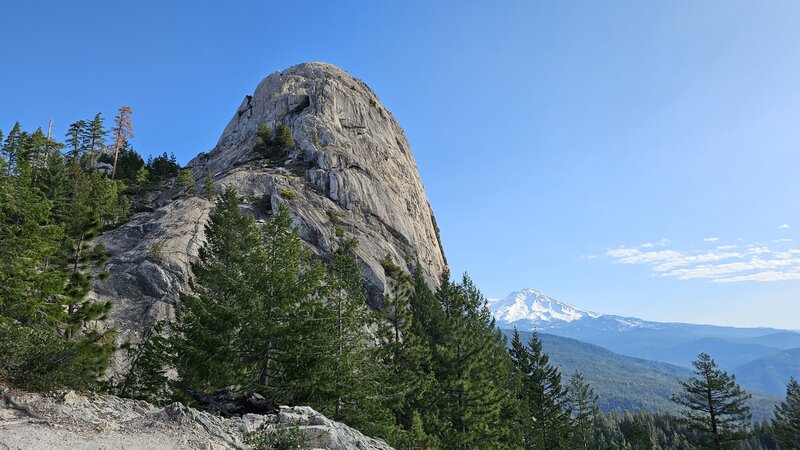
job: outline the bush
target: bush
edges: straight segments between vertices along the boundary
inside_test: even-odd
[[[104,333],[90,332],[77,339],[67,340],[49,328],[29,328],[9,319],[0,317],[0,379],[9,381],[22,388],[33,390],[50,390],[56,388],[86,389],[98,386],[98,378],[106,371],[110,356],[114,349],[114,333]]]
[[[248,433],[244,441],[256,450],[277,450],[306,449],[309,439],[305,432],[297,427],[279,427],[277,428],[271,428],[259,431]]]
[[[295,143],[292,136],[291,130],[287,125],[280,124],[277,129],[275,139],[275,144],[280,150],[284,151],[294,147]]]

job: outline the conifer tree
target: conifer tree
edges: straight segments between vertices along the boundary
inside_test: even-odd
[[[206,174],[204,178],[203,188],[204,196],[207,200],[212,201],[216,195],[216,188],[213,181],[212,175],[210,169],[207,169]]]
[[[185,191],[180,195],[185,196],[195,195],[196,193],[195,181],[190,170],[187,168],[185,168],[180,171],[178,179],[178,183]]]
[[[6,137],[6,139],[2,147],[2,156],[5,160],[5,168],[9,174],[15,168],[21,145],[21,142],[24,137],[24,133],[21,129],[20,122],[15,122],[15,123],[11,130]]]
[[[587,383],[579,372],[575,372],[570,378],[567,390],[567,404],[572,413],[573,420],[572,427],[571,448],[576,449],[582,449],[586,450],[590,448],[598,427],[597,423],[600,412],[597,403],[598,397],[591,386]]]
[[[87,154],[89,168],[95,168],[97,155],[105,148],[105,138],[107,134],[104,128],[103,119],[101,113],[97,113],[92,121],[84,122],[85,124],[81,131],[82,146]]]
[[[291,129],[287,126],[282,124],[277,127],[274,140],[276,146],[279,150],[284,151],[294,147],[295,143],[293,139]]]
[[[33,183],[32,169],[25,159],[12,170],[6,170],[7,160],[0,159],[0,246],[0,359],[0,375],[22,386],[45,389],[61,386],[84,388],[94,384],[107,367],[110,355],[114,348],[114,330],[98,330],[92,322],[103,318],[111,303],[96,304],[83,299],[80,293],[88,291],[84,275],[73,269],[71,261],[62,258],[61,243],[70,241],[61,223],[55,223],[51,203]],[[96,248],[86,258],[102,262],[103,253]],[[58,160],[50,157],[48,165]]]
[[[83,152],[84,147],[83,142],[83,138],[85,134],[85,130],[87,125],[85,121],[80,120],[71,124],[66,135],[67,139],[67,143],[70,149],[71,160],[75,165],[80,161],[80,157]]]
[[[255,275],[261,268],[261,239],[253,218],[241,213],[236,191],[229,187],[218,200],[205,228],[206,241],[199,251],[198,261],[192,264],[192,295],[183,295],[177,311],[177,321],[170,345],[175,355],[174,363],[178,376],[175,384],[176,394],[185,396],[188,391],[214,392],[224,387],[241,383],[245,367],[241,366],[239,333],[241,314],[240,306],[249,302],[254,290]]]
[[[442,342],[434,347],[434,364],[439,392],[437,404],[442,445],[446,448],[480,448],[497,447],[505,430],[498,426],[502,405],[500,387],[492,375],[496,369],[495,351],[503,348],[503,344],[497,342],[492,319],[485,306],[485,299],[466,275],[458,286],[443,277],[436,295],[443,307],[445,316]]]
[[[119,153],[125,146],[128,142],[130,138],[134,137],[131,118],[132,112],[131,108],[127,106],[120,107],[117,115],[114,120],[115,124],[112,131],[113,139],[114,158],[111,178],[114,179],[116,174]]]
[[[716,450],[721,450],[733,446],[750,435],[749,426],[752,417],[748,403],[751,396],[741,389],[733,376],[718,368],[714,360],[707,354],[701,353],[693,363],[695,376],[686,381],[679,381],[684,391],[672,397],[672,401],[684,407],[683,415],[688,427],[701,434],[703,440],[700,444]]]
[[[397,435],[392,438],[393,445],[404,448],[423,448],[436,442],[425,433],[420,413],[424,400],[434,381],[430,368],[430,353],[426,339],[415,331],[415,320],[411,300],[414,289],[412,276],[404,271],[387,255],[382,263],[387,279],[388,294],[384,294],[384,324],[382,328],[381,359],[386,368],[387,379],[383,380],[385,403],[394,416],[395,424],[398,428]]]
[[[527,346],[522,346],[520,337],[516,336],[512,340],[511,354],[517,368],[523,376],[519,397],[523,413],[527,415],[522,419],[525,449],[569,449],[569,438],[571,430],[571,411],[569,407],[566,389],[562,386],[560,374],[556,368],[549,363],[549,356],[542,351],[542,345],[535,331],[529,339]]]
[[[391,429],[392,418],[380,395],[384,367],[378,363],[378,350],[368,339],[366,332],[375,327],[375,318],[367,308],[363,283],[354,252],[358,242],[352,238],[346,238],[340,244],[331,262],[326,265],[327,306],[329,317],[323,340],[329,347],[322,352],[321,377],[318,388],[320,396],[315,404],[327,416],[346,423],[351,426],[364,428],[369,433],[384,435]]]
[[[779,443],[787,449],[796,450],[800,450],[800,385],[795,378],[791,378],[787,386],[786,399],[775,407],[775,416],[772,421],[775,436]]]

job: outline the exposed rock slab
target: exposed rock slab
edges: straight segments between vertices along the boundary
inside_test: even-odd
[[[339,450],[393,450],[385,442],[367,437],[343,424],[332,421],[308,407],[281,407],[278,413],[273,415],[246,415],[240,418],[222,418],[175,403],[162,408],[143,402],[96,394],[84,394],[68,391],[49,395],[17,393],[17,400],[29,406],[42,420],[32,419],[15,410],[0,407],[0,448],[34,450],[69,448],[74,449],[143,449],[150,450],[183,449],[250,449],[243,439],[246,433],[254,431],[266,431],[281,427],[296,427],[307,436],[307,448]]]
[[[368,86],[340,69],[325,63],[306,63],[272,74],[263,80],[252,95],[246,96],[212,151],[200,155],[189,163],[199,188],[208,169],[218,187],[235,186],[243,200],[243,207],[261,221],[283,204],[287,206],[302,237],[319,257],[329,257],[345,234],[359,240],[357,254],[372,306],[378,307],[387,284],[381,262],[387,254],[410,270],[417,260],[430,283],[435,284],[446,266],[435,219],[425,194],[410,147],[400,126]],[[212,204],[198,197],[184,198],[173,187],[154,200],[154,211],[137,214],[130,222],[98,238],[112,253],[107,269],[112,277],[95,285],[96,298],[114,301],[113,324],[132,337],[152,320],[170,318],[180,293],[188,288],[189,266],[203,242],[203,232]],[[297,147],[279,161],[264,160],[253,151],[259,123],[275,128],[282,123],[290,127]]]

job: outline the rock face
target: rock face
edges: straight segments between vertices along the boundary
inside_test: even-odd
[[[318,256],[325,258],[333,252],[344,235],[358,239],[357,254],[371,305],[378,308],[386,285],[381,261],[389,254],[395,262],[411,270],[417,260],[431,285],[435,283],[447,265],[438,234],[438,228],[418,174],[411,150],[401,128],[367,85],[333,65],[307,62],[266,77],[251,95],[246,96],[212,151],[199,155],[188,164],[200,188],[205,173],[210,170],[217,187],[234,186],[243,200],[243,207],[261,221],[283,204],[289,209],[300,234]],[[112,253],[107,268],[112,277],[95,285],[95,297],[115,302],[112,320],[120,329],[135,332],[154,319],[169,318],[180,292],[188,288],[189,265],[203,241],[203,229],[213,204],[197,197],[181,198],[173,187],[152,200],[154,211],[137,214],[130,222],[98,238]],[[274,130],[280,124],[290,127],[296,146],[278,161],[264,159],[253,150],[259,124],[266,124]]]
[[[277,414],[269,415],[247,414],[240,418],[223,418],[176,403],[160,408],[144,402],[97,394],[82,394],[69,391],[49,395],[17,393],[16,401],[29,407],[39,418],[31,418],[17,410],[5,408],[0,401],[0,448],[23,449],[30,450],[64,448],[75,449],[128,449],[133,450],[210,449],[250,449],[244,438],[248,432],[269,433],[281,428],[296,428],[304,437],[304,448],[339,450],[393,450],[384,441],[367,437],[343,424],[332,421],[308,407],[281,407]]]

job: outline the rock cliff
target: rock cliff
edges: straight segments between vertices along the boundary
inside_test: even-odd
[[[218,187],[234,186],[243,200],[243,207],[261,221],[283,204],[290,210],[299,233],[318,257],[328,257],[345,234],[357,239],[360,268],[367,284],[370,304],[377,308],[386,286],[381,260],[387,255],[410,270],[417,260],[433,285],[447,265],[439,239],[437,224],[427,199],[407,139],[398,123],[366,84],[333,65],[307,62],[267,76],[257,87],[254,93],[245,97],[213,149],[194,158],[188,165],[200,187],[208,170]],[[203,241],[203,229],[213,204],[198,197],[179,197],[178,187],[171,187],[150,199],[153,211],[136,214],[130,222],[99,237],[112,254],[107,266],[111,278],[96,283],[94,297],[115,302],[112,320],[122,331],[135,332],[152,320],[170,317],[180,292],[188,288],[189,265]],[[277,160],[264,158],[254,151],[260,123],[275,129],[280,125],[290,126],[296,146]]]

